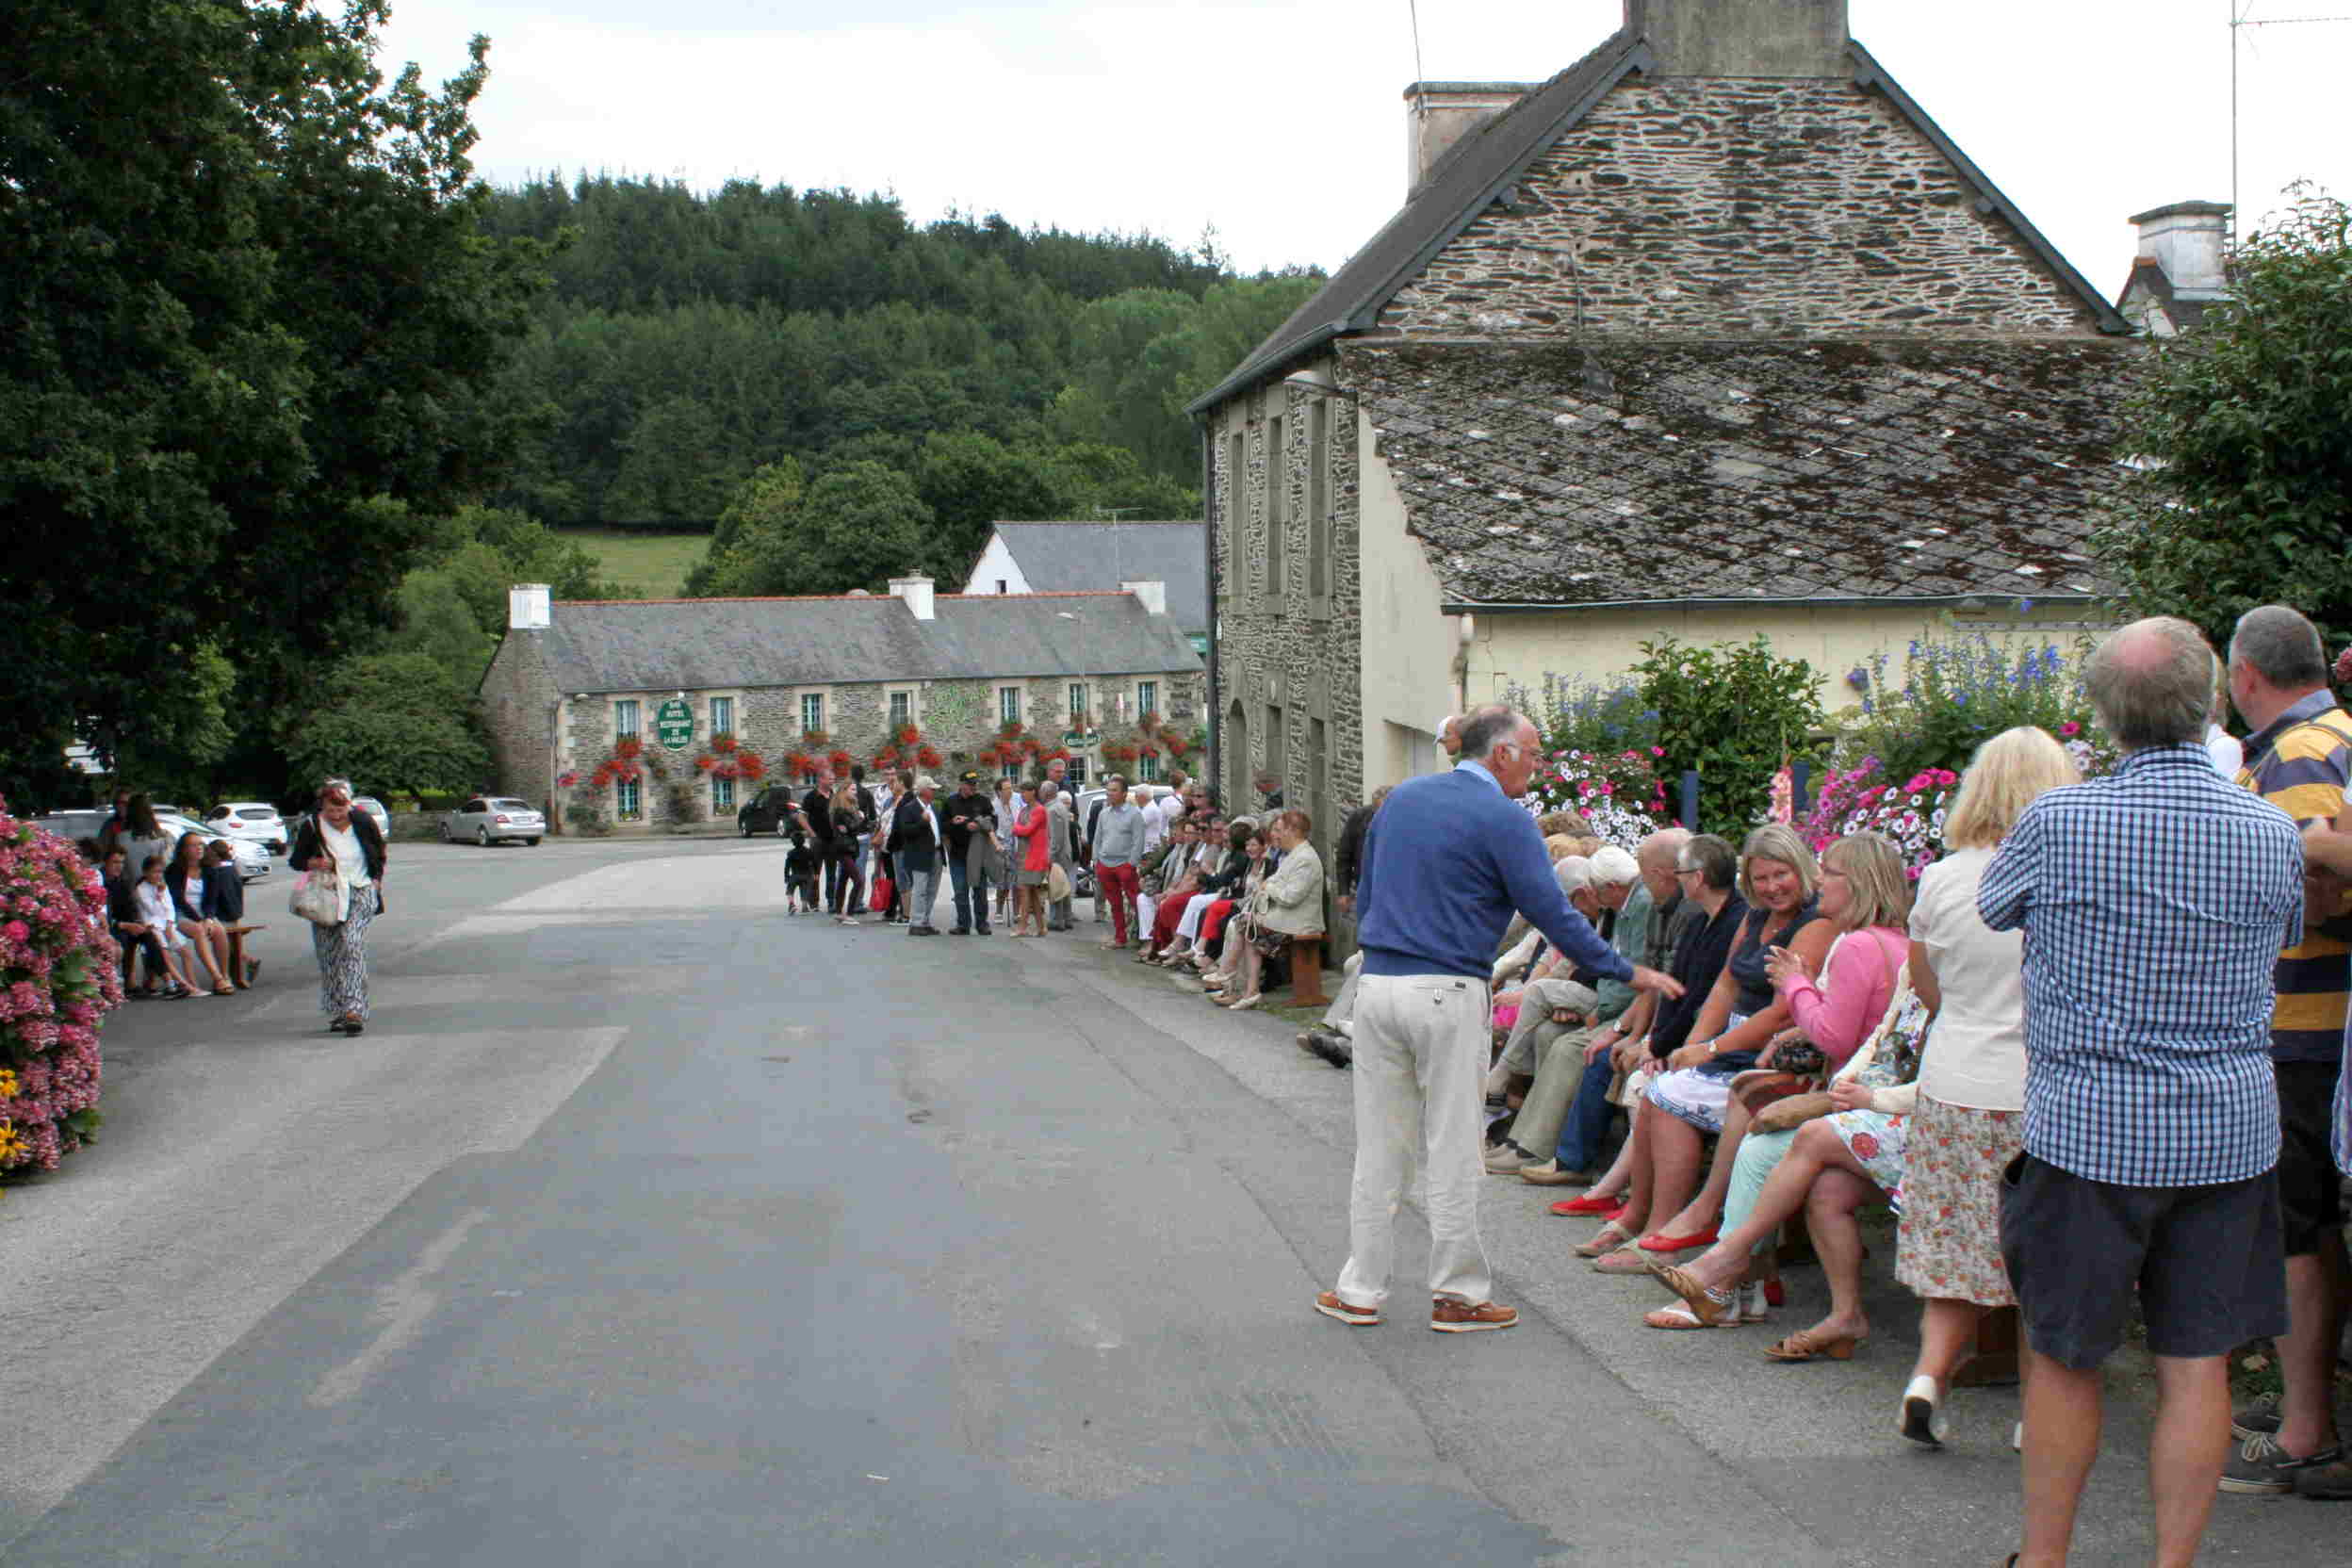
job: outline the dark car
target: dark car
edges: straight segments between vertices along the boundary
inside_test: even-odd
[[[738,833],[743,837],[772,833],[779,837],[789,836],[792,812],[798,809],[800,796],[789,787],[777,785],[765,788],[756,796],[739,808],[737,817]]]

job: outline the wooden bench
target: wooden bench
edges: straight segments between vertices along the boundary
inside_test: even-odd
[[[1329,1007],[1331,999],[1323,993],[1321,982],[1324,932],[1293,937],[1288,954],[1292,983],[1292,1005],[1298,1006]]]

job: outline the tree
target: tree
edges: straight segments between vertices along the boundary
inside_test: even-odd
[[[936,542],[934,515],[906,474],[878,461],[859,460],[830,470],[810,484],[797,505],[781,505],[784,488],[772,482],[770,498],[778,503],[761,511],[738,493],[745,511],[732,547],[702,576],[706,596],[739,596],[841,594],[854,588],[878,589],[889,577],[927,568]]]
[[[350,776],[367,790],[419,792],[472,790],[490,773],[491,761],[470,689],[457,682],[435,654],[409,652],[362,656],[341,662],[323,684],[327,698],[318,705],[290,711],[279,736],[297,777]]]
[[[2352,209],[2331,198],[2304,193],[2278,225],[2252,237],[2232,259],[2230,302],[2210,306],[2198,328],[2155,348],[2131,408],[2131,451],[2144,463],[2094,547],[2140,614],[2177,614],[2195,622],[2221,647],[2244,611],[2269,602],[2289,601],[2317,621],[2331,648],[2352,638]]]
[[[0,641],[17,718],[0,745],[0,793],[46,773],[76,733],[106,755],[153,756],[174,728],[181,694],[155,677],[158,650],[212,646],[237,671],[243,703],[291,706],[326,662],[390,622],[401,574],[426,541],[422,518],[447,511],[493,478],[515,427],[486,391],[514,341],[541,261],[533,241],[489,242],[476,222],[485,194],[469,181],[470,106],[486,78],[486,41],[475,40],[469,68],[432,94],[412,68],[388,86],[370,59],[384,0],[354,0],[335,18],[303,5],[215,0],[53,0],[1,9],[0,307],[11,346],[0,368],[0,511],[18,538],[40,540],[39,570],[18,570]]]
[[[1063,498],[1049,455],[1033,451],[1017,451],[984,434],[963,433],[930,435],[924,442],[912,474],[915,488],[937,520],[937,539],[928,556],[928,568],[941,582],[960,582],[998,521],[1043,520],[1062,515]]]

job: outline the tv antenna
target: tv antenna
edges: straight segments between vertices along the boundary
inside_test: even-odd
[[[2302,16],[2255,19],[2251,14],[2256,0],[2229,0],[2231,56],[2230,143],[2231,181],[2231,240],[2233,248],[2240,237],[2242,205],[2240,198],[2240,121],[2241,35],[2245,28],[2282,25],[2352,24],[2352,14]]]

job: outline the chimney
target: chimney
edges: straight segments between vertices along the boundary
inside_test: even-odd
[[[2164,273],[2177,297],[2212,300],[2228,297],[2226,255],[2231,209],[2227,204],[2190,200],[2135,215],[2130,220],[2139,230],[2138,256],[2154,262]]]
[[[1403,93],[1408,106],[1408,197],[1419,191],[1432,168],[1461,139],[1519,100],[1537,84],[1500,82],[1413,82]]]
[[[1120,593],[1131,594],[1139,600],[1147,612],[1153,614],[1166,614],[1166,590],[1164,580],[1122,581],[1119,586]]]
[[[510,630],[545,630],[551,626],[551,590],[547,584],[520,584],[510,587]]]
[[[1664,77],[1837,78],[1850,77],[1848,0],[1625,0],[1626,29],[1646,36]]]
[[[928,622],[935,619],[934,580],[926,575],[890,579],[889,585],[890,593],[905,601],[917,620]]]

